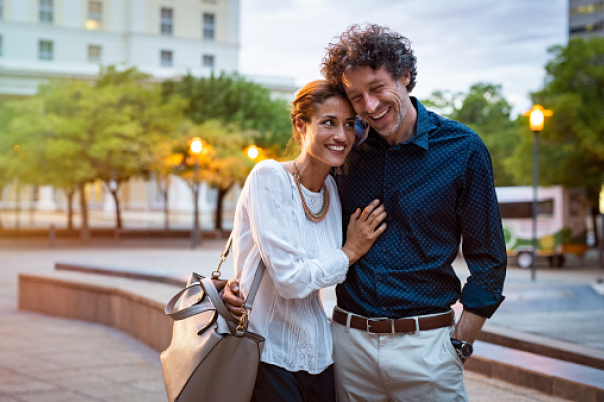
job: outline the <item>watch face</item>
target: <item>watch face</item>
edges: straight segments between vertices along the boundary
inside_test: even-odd
[[[461,354],[461,357],[465,359],[469,358],[472,354],[473,353],[473,349],[472,344],[466,342],[462,342],[462,345],[460,350]]]

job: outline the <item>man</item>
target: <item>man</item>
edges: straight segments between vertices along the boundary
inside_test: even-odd
[[[367,254],[349,269],[346,280],[336,288],[337,306],[334,310],[332,326],[336,382],[339,401],[463,401],[468,399],[463,383],[463,362],[471,355],[472,345],[486,319],[492,315],[503,300],[502,291],[506,265],[506,251],[494,187],[490,155],[477,134],[465,126],[426,110],[417,99],[409,95],[416,83],[416,60],[407,38],[378,25],[361,26],[353,25],[328,47],[321,71],[327,80],[343,87],[357,114],[372,126],[367,139],[352,151],[345,164],[334,172],[342,203],[344,227],[353,211],[377,198],[383,201],[387,214],[387,228]],[[451,265],[458,253],[462,238],[462,249],[471,274],[463,288]],[[451,306],[460,299],[464,309],[456,325]]]

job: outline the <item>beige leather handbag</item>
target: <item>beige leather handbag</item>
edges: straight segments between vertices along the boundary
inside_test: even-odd
[[[247,318],[251,310],[254,298],[265,270],[264,262],[260,263],[244,307],[245,313],[239,322],[229,313],[219,293],[226,284],[226,280],[220,280],[220,267],[228,254],[232,239],[230,237],[221,256],[221,261],[217,270],[212,273],[212,278],[208,278],[192,273],[186,287],[174,296],[166,306],[166,314],[175,320],[171,344],[160,356],[162,371],[168,398],[170,402],[216,401],[247,402],[251,399],[257,374],[257,370],[265,339],[259,335],[247,330]]]

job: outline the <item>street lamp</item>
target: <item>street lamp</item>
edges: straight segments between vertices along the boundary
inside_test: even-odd
[[[199,193],[199,156],[202,150],[203,146],[202,140],[198,137],[196,137],[191,140],[190,147],[190,152],[194,157],[194,172],[192,188],[193,190],[194,212],[194,225],[191,237],[191,248],[195,249],[198,244],[200,236],[199,213],[198,209]]]
[[[534,136],[533,151],[533,191],[532,214],[532,254],[531,277],[532,281],[535,281],[536,277],[536,263],[538,243],[537,238],[537,205],[538,169],[539,133],[543,130],[545,117],[549,117],[553,115],[553,111],[545,109],[540,105],[534,105],[531,109],[522,115],[529,117],[530,128],[533,132]]]
[[[259,150],[255,145],[251,145],[248,149],[247,152],[248,157],[253,160],[254,160],[259,156],[260,152]]]

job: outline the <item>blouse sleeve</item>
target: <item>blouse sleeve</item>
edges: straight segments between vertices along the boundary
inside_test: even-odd
[[[301,206],[291,190],[291,183],[281,167],[275,163],[258,164],[249,178],[249,193],[247,205],[253,241],[257,247],[280,296],[288,299],[305,297],[316,290],[335,285],[345,279],[349,264],[348,259],[344,252],[338,249],[324,257],[318,258],[308,258],[302,245],[296,220],[299,215],[295,209]]]

